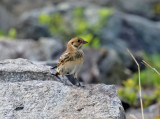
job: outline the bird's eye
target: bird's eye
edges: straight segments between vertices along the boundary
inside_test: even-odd
[[[79,39],[78,42],[81,42]]]
[[[72,42],[72,46],[73,44],[75,42]]]

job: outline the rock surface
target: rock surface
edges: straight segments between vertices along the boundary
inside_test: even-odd
[[[17,37],[20,38],[24,38],[22,39],[29,38],[38,39],[39,37],[44,36],[49,37],[50,35],[61,39],[66,40],[66,37],[63,37],[63,35],[58,35],[56,31],[55,33],[53,29],[51,33],[51,31],[48,25],[47,25],[40,23],[40,19],[43,14],[47,15],[52,16],[55,14],[60,13],[60,15],[61,17],[62,15],[64,23],[63,21],[62,23],[65,27],[67,24],[68,32],[72,33],[74,29],[74,25],[73,24],[74,20],[73,20],[75,16],[74,13],[76,10],[76,8],[82,8],[84,12],[84,16],[90,25],[95,24],[99,19],[99,17],[94,18],[96,17],[95,16],[99,15],[99,11],[100,12],[102,8],[100,6],[94,5],[89,5],[86,3],[81,2],[77,4],[76,2],[65,2],[57,5],[53,5],[47,6],[24,12],[20,17],[20,20],[19,25],[16,26],[17,32]],[[61,19],[62,18],[58,19],[61,20]],[[59,26],[58,23],[57,25]],[[70,39],[70,36],[69,37]]]
[[[34,0],[34,2],[31,1],[33,0],[22,0],[24,1],[20,0],[1,0],[0,3],[3,5],[7,7],[7,9],[10,9],[14,14],[19,15],[27,11],[29,11],[37,8],[41,8],[45,6],[54,5],[56,6],[57,4],[64,3],[69,3],[74,4],[72,3],[79,5],[79,3],[86,4],[91,5],[89,4],[103,5],[103,6],[109,3],[110,2],[112,1],[110,0],[97,0],[99,1],[95,0],[80,0],[82,1],[76,0],[44,0],[46,1],[42,0]],[[13,4],[13,3],[17,3],[18,4]]]
[[[111,85],[100,84],[92,85],[87,85],[83,88],[74,86],[69,86],[62,83],[54,77],[50,75],[50,67],[41,65],[36,65],[27,60],[23,59],[18,59],[14,60],[5,60],[0,62],[0,80],[1,78],[0,85],[0,117],[7,119],[30,119],[28,118],[37,119],[57,119],[61,118],[66,119],[79,119],[84,118],[88,119],[92,118],[93,119],[97,118],[106,119],[125,119],[125,114],[123,108],[119,99],[117,95],[115,86]]]
[[[124,66],[122,62],[120,62],[121,60],[118,56],[118,54],[114,51],[110,49],[101,48],[99,49],[93,49],[89,48],[84,50],[84,65],[83,65],[81,70],[80,71],[79,77],[85,82],[89,83],[93,83],[100,82],[107,84],[121,84],[122,80],[123,80],[127,79],[130,75],[130,73],[127,73],[127,71],[128,69]]]
[[[160,23],[151,21],[143,17],[136,15],[127,14],[116,11],[111,17],[106,20],[106,24],[101,30],[100,37],[102,44],[103,47],[112,51],[111,57],[116,57],[112,60],[110,61],[118,60],[119,64],[123,66],[121,67],[126,67],[132,70],[133,71],[137,70],[137,68],[134,64],[132,59],[127,51],[127,47],[128,48],[133,52],[135,57],[140,61],[143,56],[142,52],[151,54],[152,53],[156,53],[160,52]],[[108,60],[103,60],[106,61]],[[119,75],[118,78],[120,77]]]
[[[0,30],[2,30],[6,32],[8,30],[12,27],[17,23],[17,18],[8,10],[2,5],[0,3]]]
[[[60,77],[64,80],[61,80],[55,77],[51,74],[53,72],[49,69],[51,69],[51,67],[42,65],[38,65],[34,64],[28,60],[27,59],[23,59],[19,58],[20,59],[14,59],[16,60],[11,59],[3,60],[5,61],[0,61],[0,82],[20,82],[32,80],[54,80],[62,82],[68,85],[72,85],[71,84],[64,76],[64,78]]]
[[[159,0],[114,0],[115,2],[114,6],[120,10],[126,13],[136,14],[139,15],[144,16],[150,18],[154,18],[159,16],[157,14],[156,16],[155,5],[159,3]]]
[[[113,16],[106,21],[107,26],[104,26],[101,33],[102,44],[103,44],[108,47],[114,49],[119,53],[117,54],[122,54],[125,50],[126,52],[126,48],[129,48],[134,51],[140,51],[142,50],[149,53],[153,53],[160,52],[160,23],[158,22],[153,22],[145,18],[135,15],[126,14],[119,12],[115,12]]]
[[[153,105],[152,105],[148,107],[144,108],[144,115],[145,119],[150,119],[158,117],[156,118],[158,119],[160,115],[159,116],[160,107],[160,103],[158,103]],[[138,119],[140,119],[142,115],[141,114],[141,109],[134,109],[133,108],[129,109],[126,113],[126,118],[129,119],[132,117],[130,116],[134,114],[134,116]]]
[[[103,84],[99,84],[85,88],[78,87],[80,88],[66,86],[61,83],[53,81],[26,81],[28,82],[14,83],[1,83],[0,86],[0,92],[1,98],[0,105],[1,103],[0,112],[0,117],[3,118],[12,119],[16,118],[23,119],[28,118],[37,119],[37,118],[41,119],[45,118],[46,119],[74,119],[89,118],[87,119],[93,118],[116,119],[125,119],[123,109],[121,105],[121,103],[116,94],[115,87],[113,86],[107,86]]]
[[[12,40],[5,38],[0,38],[0,51],[3,51],[0,56],[0,60],[9,59],[21,58],[25,58],[34,61],[40,61],[53,60],[52,56],[56,57],[59,51],[60,53],[62,49],[62,43],[59,41],[52,38],[42,38],[38,41],[37,42],[32,40],[26,40],[28,39],[22,40]]]

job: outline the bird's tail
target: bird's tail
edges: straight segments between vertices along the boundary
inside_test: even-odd
[[[57,65],[53,67],[50,69],[54,69],[57,68]]]

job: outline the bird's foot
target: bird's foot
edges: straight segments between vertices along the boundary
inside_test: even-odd
[[[86,87],[80,83],[80,82],[79,80],[76,84],[77,87],[84,87],[82,88]]]

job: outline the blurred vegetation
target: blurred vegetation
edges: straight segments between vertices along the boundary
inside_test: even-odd
[[[154,4],[153,9],[155,14],[160,15],[160,2],[156,2],[158,3]]]
[[[154,88],[160,86],[160,77],[149,68],[145,68],[147,69],[141,71],[141,83],[144,88],[150,87]],[[159,71],[160,71],[160,54],[151,54],[153,55],[146,54],[143,59],[148,62],[148,63]],[[135,74],[134,73],[133,78],[136,82],[137,85],[138,83],[138,76],[139,75]]]
[[[150,105],[160,101],[160,77],[154,72],[149,68],[146,67],[145,69],[141,71],[141,80],[142,90],[150,90],[151,92],[151,94],[145,94],[143,93],[144,94],[143,96],[144,107],[146,107]],[[136,72],[131,78],[123,82],[123,84],[124,86],[118,90],[118,93],[121,98],[122,99],[129,104],[134,107],[139,107],[138,101],[139,101],[137,97],[138,97],[138,88],[139,90],[138,83],[138,75]],[[145,61],[149,62],[149,64],[155,68],[159,71],[160,71],[160,54],[155,54],[151,55],[145,55],[144,57]]]
[[[0,28],[0,37],[5,37],[16,38],[17,36],[17,32],[15,28],[11,28],[8,32],[9,33],[6,33],[2,30]]]
[[[124,86],[118,90],[118,93],[122,100],[123,100],[132,106],[135,107],[137,103],[137,99],[138,85],[136,85],[135,81],[133,79],[129,79],[127,80],[122,82],[122,83]]]
[[[40,15],[39,19],[39,23],[48,27],[52,36],[56,37],[57,38],[63,39],[64,41],[69,40],[73,37],[78,36],[83,38],[87,41],[90,43],[86,44],[94,48],[98,48],[100,46],[99,31],[100,29],[104,24],[106,20],[106,18],[113,14],[113,9],[109,9],[105,8],[100,9],[96,16],[94,17],[97,19],[95,23],[91,23],[90,21],[85,14],[84,10],[81,8],[78,7],[74,9],[71,15],[69,15],[67,16],[71,18],[68,18],[61,13],[56,13],[52,15],[42,14]]]
[[[0,30],[0,36],[6,36],[5,32],[2,30]]]

